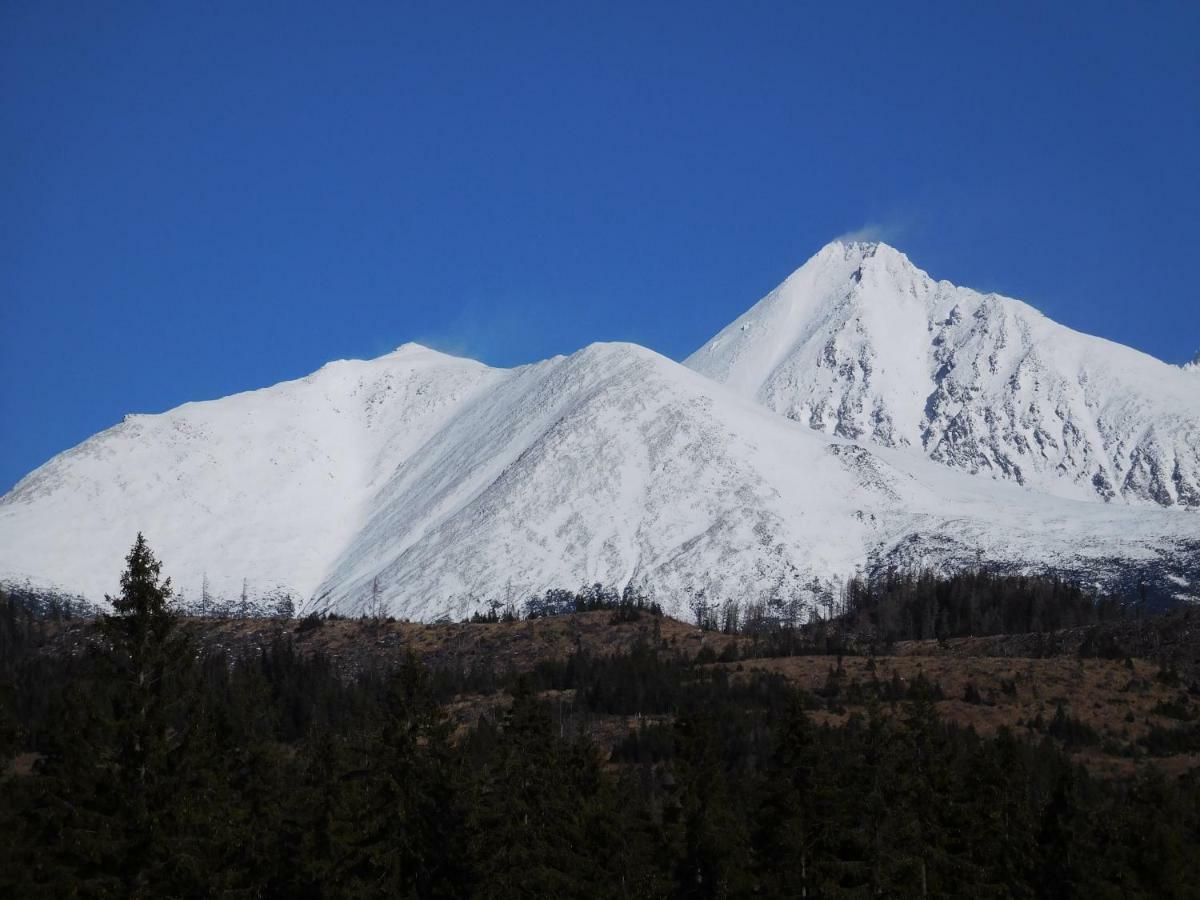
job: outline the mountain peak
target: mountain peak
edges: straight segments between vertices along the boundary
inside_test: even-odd
[[[889,246],[879,241],[838,237],[828,243],[819,251],[817,255],[828,253],[847,253],[856,252],[866,256],[873,255],[879,248]]]
[[[1195,517],[1126,505],[1200,507],[1200,397],[1193,374],[1033,317],[1023,305],[930,280],[896,250],[878,242],[838,240],[680,365],[634,343],[603,343],[517,369],[497,369],[412,342],[376,359],[339,360],[302,379],[131,420],[59,455],[0,497],[0,581],[54,586],[99,599],[116,582],[128,535],[145,529],[190,597],[289,594],[312,609],[355,615],[379,598],[404,618],[462,618],[494,601],[507,605],[557,586],[596,582],[660,596],[671,612],[686,613],[685,596],[702,587],[713,596],[816,598],[851,570],[960,569],[983,553],[1000,568],[1046,567],[1100,586],[1145,580],[1175,594],[1195,594]]]
[[[407,341],[398,346],[392,351],[392,355],[414,353],[438,352],[425,345],[414,341]]]
[[[851,281],[862,282],[865,277],[875,276],[871,280],[890,282],[906,282],[913,277],[929,277],[922,269],[918,269],[905,254],[883,241],[857,240],[839,238],[828,242],[787,278],[784,283],[821,283],[832,289]]]
[[[907,259],[905,254],[893,246],[882,241],[851,238],[836,238],[828,243],[816,254],[814,258],[827,255],[842,256],[856,256],[864,259],[878,256],[882,257],[897,256]]]
[[[1191,381],[1200,373],[1200,361],[1176,368],[1059,326],[1022,302],[936,281],[896,249],[880,242],[838,239],[828,244],[776,288],[685,360],[687,366],[817,431],[923,454],[948,466],[1076,498],[1200,507],[1200,454],[1194,437],[1200,410]],[[1098,410],[1088,394],[1101,388],[1120,402]]]
[[[394,360],[399,359],[416,362],[417,361],[437,362],[454,361],[483,366],[483,363],[466,356],[437,349],[417,342],[410,341],[402,344],[383,358]]]

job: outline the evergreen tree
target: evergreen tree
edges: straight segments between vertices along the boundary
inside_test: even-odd
[[[1061,898],[1084,897],[1093,895],[1083,886],[1086,873],[1080,866],[1081,837],[1078,810],[1077,772],[1069,763],[1056,764],[1054,785],[1050,799],[1043,812],[1038,838],[1042,859],[1040,883],[1047,895]]]
[[[854,712],[817,727],[805,711],[823,704],[772,673],[699,664],[657,639],[622,652],[545,659],[523,677],[489,664],[431,671],[410,657],[396,670],[350,667],[283,633],[248,652],[182,652],[158,563],[139,536],[111,614],[98,629],[64,621],[42,626],[0,601],[0,695],[6,715],[0,748],[0,896],[177,897],[664,897],[763,896],[1200,897],[1200,773],[1109,781],[1073,764],[1067,750],[1088,735],[1063,711],[1052,728],[1057,735],[1034,743],[1003,729],[992,739],[942,722],[936,712],[941,688],[919,675],[909,684],[833,668],[823,705]],[[860,615],[855,593],[876,591],[903,601],[874,608],[908,613],[940,634],[1002,622],[1054,619],[1054,584],[1037,584],[1033,604],[1009,617],[1005,604],[1026,602],[1010,581],[965,575],[951,584],[921,577],[847,588],[849,612]],[[455,697],[455,722],[474,704],[503,705],[506,693],[513,701],[498,723],[488,714],[452,733],[447,704]],[[610,758],[603,758],[583,729],[616,741]],[[591,588],[580,601],[606,608],[614,597]],[[556,691],[556,717],[534,689]],[[621,739],[626,715],[641,721]],[[749,609],[739,623],[762,619]]]
[[[1008,729],[1002,729],[993,741],[980,743],[972,752],[961,755],[953,764],[962,799],[954,825],[954,832],[963,842],[966,855],[978,872],[978,891],[1016,898],[1032,897],[1031,884],[1038,851],[1029,784],[1029,764],[1017,741]]]
[[[179,748],[186,717],[180,714],[182,671],[189,658],[183,638],[175,630],[176,618],[168,606],[172,594],[170,580],[161,578],[161,564],[155,557],[140,532],[127,558],[119,595],[107,598],[115,613],[103,616],[102,631],[108,641],[113,677],[112,703],[115,732],[114,762],[118,793],[117,819],[125,836],[120,876],[129,897],[150,895],[154,869],[167,863],[173,850],[164,840],[178,796],[174,752]]]
[[[765,775],[756,826],[757,859],[773,862],[764,876],[770,894],[777,896],[808,897],[816,895],[818,860],[829,850],[828,835],[833,825],[832,815],[836,794],[822,765],[818,739],[800,696],[795,695],[778,727],[771,757]]]
[[[682,850],[678,864],[678,889],[683,897],[720,898],[742,896],[750,890],[750,846],[744,818],[737,809],[731,796],[716,724],[707,712],[698,712],[681,716],[676,727],[680,779],[679,820],[682,827]]]
[[[410,656],[388,681],[382,704],[382,724],[370,747],[368,765],[356,777],[349,815],[352,830],[348,845],[349,858],[343,870],[353,896],[419,897],[460,896],[462,824],[446,721],[431,692],[428,671]]]
[[[22,879],[4,886],[13,897],[60,893],[68,888],[82,896],[119,896],[124,892],[121,877],[128,859],[124,823],[121,817],[121,787],[115,764],[114,730],[104,684],[74,681],[51,700],[50,723],[42,745],[45,751],[37,766],[38,778],[9,794],[17,830],[21,837],[14,849],[16,866],[4,870]]]
[[[505,715],[499,740],[479,782],[471,807],[471,849],[481,896],[493,898],[559,896],[583,895],[589,873],[584,851],[584,838],[578,813],[580,798],[572,796],[560,742],[556,739],[549,714],[538,701],[528,680],[522,678],[515,688],[512,705]]]

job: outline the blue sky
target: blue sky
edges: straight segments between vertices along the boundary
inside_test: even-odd
[[[129,412],[149,412],[303,375],[332,358],[376,355],[414,339],[506,366],[573,350],[594,340],[633,340],[681,359],[834,236],[869,227],[936,276],[1024,298],[1064,323],[1182,363],[1200,348],[1196,221],[1200,208],[1200,3],[1097,4],[505,3],[131,3],[3,3],[0,12],[0,488]]]

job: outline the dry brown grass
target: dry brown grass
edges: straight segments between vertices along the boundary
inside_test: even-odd
[[[616,622],[612,610],[583,613],[505,623],[447,623],[369,622],[361,620],[322,620],[316,628],[304,629],[298,620],[242,619],[184,619],[181,624],[203,650],[228,652],[233,659],[245,658],[287,635],[303,655],[321,654],[330,659],[338,670],[348,675],[372,666],[387,667],[398,664],[409,652],[430,666],[471,668],[489,664],[498,672],[530,670],[543,659],[564,659],[578,649],[597,655],[627,652],[640,640],[667,652],[693,657],[706,645],[719,652],[735,638],[704,632],[690,624],[645,613],[634,622]],[[77,621],[56,626],[45,653],[76,653],[98,636],[94,623]]]
[[[947,720],[989,736],[1005,725],[1022,737],[1041,739],[1034,720],[1049,725],[1059,704],[1098,733],[1102,743],[1079,750],[1075,755],[1097,774],[1123,775],[1146,763],[1173,773],[1200,766],[1200,756],[1181,756],[1151,759],[1137,752],[1137,742],[1155,725],[1170,729],[1179,723],[1153,711],[1159,704],[1178,697],[1182,689],[1159,680],[1160,663],[1141,658],[1128,661],[1078,658],[1076,636],[1064,633],[1048,638],[1024,635],[901,643],[890,656],[843,656],[845,683],[891,682],[894,672],[905,684],[920,676],[940,686],[945,698],[937,703],[938,712]],[[693,659],[705,646],[718,654],[739,640],[672,619],[644,614],[635,622],[617,622],[612,611],[600,611],[507,623],[373,623],[355,620],[327,620],[306,631],[295,621],[249,620],[185,620],[184,624],[202,648],[227,650],[233,658],[244,658],[288,634],[301,654],[324,654],[342,674],[351,675],[366,668],[395,666],[410,652],[430,666],[470,669],[489,665],[496,673],[529,671],[541,660],[563,660],[579,649],[595,656],[627,652],[639,641],[665,652]],[[715,664],[743,673],[758,670],[778,673],[810,693],[819,693],[839,661],[833,656],[800,656]],[[459,697],[449,706],[450,719],[460,733],[484,716],[497,719],[511,700],[501,694]],[[639,723],[634,717],[590,716],[588,730],[602,747],[611,747]],[[48,652],[75,652],[94,637],[94,625],[76,623],[62,626]],[[845,722],[860,706],[814,711],[817,721]],[[973,684],[984,702],[966,702],[967,683]],[[550,697],[560,709],[571,700],[566,694]],[[1060,655],[1034,656],[1056,647]],[[1016,687],[1015,692],[1003,690],[1005,681]]]
[[[943,719],[991,736],[1003,725],[1023,737],[1040,740],[1040,733],[1032,724],[1039,718],[1048,726],[1061,702],[1067,714],[1089,725],[1099,734],[1103,744],[1079,750],[1075,755],[1097,774],[1121,775],[1136,769],[1138,760],[1111,752],[1115,748],[1132,748],[1155,725],[1171,729],[1179,723],[1153,711],[1159,704],[1178,697],[1182,689],[1159,681],[1159,664],[1144,660],[1118,661],[1061,657],[1043,659],[994,657],[905,655],[884,657],[842,657],[846,686],[855,681],[866,687],[876,678],[882,685],[891,682],[895,673],[906,686],[919,676],[939,686],[945,698],[935,704]],[[814,694],[821,691],[839,660],[830,656],[803,656],[786,658],[750,660],[728,667],[747,672],[758,670],[780,674],[801,688]],[[1153,758],[1144,757],[1140,760],[1178,773],[1200,765],[1200,755]],[[813,714],[818,721],[845,722],[856,709],[848,706],[844,712],[820,710]],[[974,685],[984,702],[971,703],[964,700],[969,682]],[[1015,686],[1015,693],[1004,691],[1004,682]]]
[[[296,621],[250,620],[185,620],[185,625],[207,649],[225,649],[237,658],[256,651],[286,633],[291,634],[303,654],[324,654],[342,671],[353,672],[372,664],[386,666],[400,662],[409,652],[431,666],[476,667],[489,664],[497,671],[528,671],[543,659],[564,659],[577,649],[599,655],[627,652],[640,640],[667,651],[690,657],[707,645],[719,652],[733,638],[711,634],[677,620],[644,614],[634,622],[615,622],[612,611],[598,611],[505,623],[448,623],[366,622],[358,620],[327,620],[311,630],[299,630]]]

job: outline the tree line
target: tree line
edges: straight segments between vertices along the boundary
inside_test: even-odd
[[[286,635],[236,664],[220,652],[200,653],[177,628],[161,566],[139,536],[98,645],[74,654],[38,653],[38,624],[12,603],[0,604],[0,760],[8,760],[0,789],[0,893],[6,896],[171,897],[848,897],[1069,897],[1200,896],[1200,782],[1148,772],[1125,784],[1094,779],[1063,752],[1073,734],[1067,717],[1034,743],[1004,731],[989,739],[939,720],[933,704],[937,685],[878,686],[844,725],[819,724],[818,710],[837,698],[801,693],[777,676],[699,664],[669,653],[651,638],[625,653],[546,660],[526,674],[431,672],[411,657],[393,671],[368,670],[347,681],[323,656],[301,656]],[[457,715],[467,691],[482,693],[492,712],[466,721]],[[640,722],[603,748],[591,738],[597,724]]]
[[[859,575],[847,580],[839,591],[826,591],[823,598],[808,604],[780,599],[750,602],[736,600],[708,601],[700,591],[689,603],[696,623],[701,629],[748,637],[747,652],[755,657],[858,652],[867,647],[886,648],[899,641],[1049,632],[1121,621],[1145,614],[1144,603],[1089,592],[1077,584],[1055,576],[1000,573],[980,569],[945,575],[928,570],[917,572],[889,571],[870,578]]]

